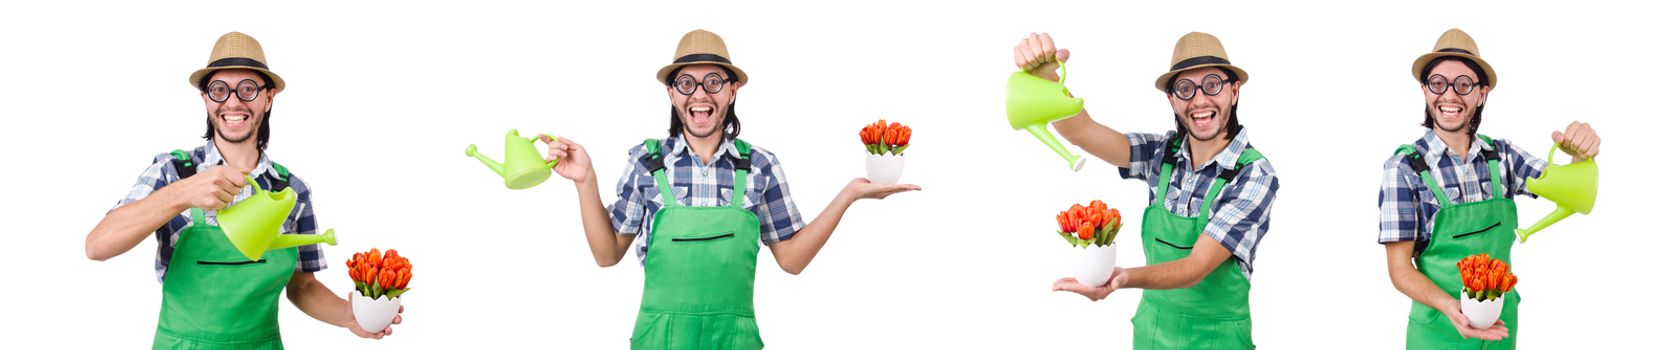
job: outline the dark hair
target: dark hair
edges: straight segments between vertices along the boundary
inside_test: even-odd
[[[1243,128],[1238,119],[1237,115],[1238,101],[1230,107],[1228,127],[1225,139],[1232,140]],[[1215,67],[1223,72],[1226,76],[1225,84],[1231,84],[1239,81],[1240,77],[1235,74],[1232,70],[1224,67]],[[1172,119],[1175,123],[1178,138],[1187,136],[1188,132],[1179,115]],[[1174,82],[1181,74],[1180,72],[1170,77],[1167,81]],[[1167,85],[1167,90],[1174,90],[1174,84]],[[1172,91],[1166,91],[1167,96],[1173,93]]]
[[[722,125],[725,139],[732,139],[737,138],[741,128],[740,121],[736,113],[736,108],[735,103],[730,102]],[[678,108],[672,105],[670,115],[670,123],[668,131],[671,138],[680,135],[684,129]],[[679,70],[670,72],[665,81],[667,86],[673,86],[674,82]],[[734,73],[731,69],[722,69],[728,74],[724,79],[725,84],[735,82]]]
[[[270,135],[271,106],[269,110],[264,112],[257,131],[257,146],[259,151],[264,151],[269,141]],[[207,141],[213,140],[215,134],[215,130],[213,122],[213,115],[207,113],[206,118],[206,130],[202,136]],[[262,78],[264,90],[272,91],[274,85],[271,79],[268,75],[258,72],[258,76]],[[207,86],[210,81],[213,74],[207,74],[199,81],[198,86],[201,92],[207,93]]]
[[[1423,67],[1421,77],[1417,77],[1421,84],[1425,85],[1427,77],[1430,77],[1432,71],[1437,65],[1446,60],[1458,61],[1462,63],[1475,73],[1477,80],[1476,86],[1488,86],[1487,75],[1483,69],[1476,63],[1470,60],[1459,57],[1451,56],[1445,56],[1433,60]],[[1482,102],[1476,109],[1474,114],[1469,121],[1469,135],[1476,134],[1482,120],[1482,114],[1485,107]],[[1432,108],[1429,106],[1424,106],[1424,120],[1421,125],[1429,129],[1433,128],[1434,124],[1434,119],[1431,113]]]

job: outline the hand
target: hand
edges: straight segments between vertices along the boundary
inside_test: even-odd
[[[1471,338],[1495,341],[1503,339],[1509,335],[1509,331],[1505,326],[1503,320],[1497,320],[1491,327],[1484,329],[1478,329],[1472,328],[1467,317],[1461,312],[1459,301],[1453,298],[1447,298],[1450,299],[1442,303],[1443,307],[1437,310],[1447,316],[1460,335],[1464,338]]]
[[[233,201],[247,183],[246,177],[250,170],[246,169],[237,169],[224,165],[218,165],[166,186],[164,189],[184,203],[188,207],[206,210],[218,210],[224,208]]]
[[[893,194],[908,191],[918,191],[922,188],[916,185],[908,184],[884,185],[874,184],[864,178],[856,178],[849,182],[843,190],[850,198],[859,199],[865,198],[872,199],[882,199]]]
[[[592,167],[591,160],[582,145],[561,137],[545,135],[538,136],[540,140],[544,141],[549,147],[544,158],[545,161],[552,161],[556,159],[563,159],[553,169],[558,175],[575,182],[582,182],[594,173]]]
[[[1066,62],[1070,55],[1069,50],[1056,48],[1054,41],[1047,33],[1033,33],[1014,47],[1014,53],[1016,66],[1029,71],[1034,75],[1052,81],[1058,82],[1060,78],[1056,72],[1060,65],[1056,62]]]
[[[1592,159],[1599,153],[1600,140],[1596,133],[1589,124],[1574,121],[1566,128],[1564,132],[1558,131],[1552,133],[1553,142],[1559,143],[1562,150],[1577,160],[1585,160]]]
[[[379,332],[371,333],[364,331],[357,322],[353,310],[352,302],[346,304],[346,312],[350,317],[350,321],[347,327],[352,333],[361,338],[380,339],[386,336],[393,334],[393,329],[389,326]],[[399,306],[397,314],[393,319],[392,325],[401,324],[403,319],[400,314],[405,311],[405,306]],[[356,296],[352,290],[347,296],[348,300],[352,300]]]
[[[1066,291],[1076,293],[1084,296],[1088,298],[1092,301],[1098,301],[1105,298],[1115,291],[1123,286],[1123,281],[1128,278],[1124,274],[1125,269],[1121,267],[1115,267],[1111,277],[1105,285],[1094,287],[1087,286],[1080,283],[1074,278],[1069,277],[1060,279],[1055,282],[1053,286],[1053,291]]]

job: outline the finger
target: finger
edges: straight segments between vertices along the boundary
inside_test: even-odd
[[[551,135],[544,134],[538,134],[538,139],[543,140],[541,141],[550,143],[555,140],[553,139],[554,138],[549,136]]]
[[[218,192],[215,194],[218,200],[219,206],[224,206],[232,202],[236,197],[234,194],[230,194],[223,192]]]
[[[1051,36],[1047,33],[1042,33],[1040,38],[1043,51],[1042,50],[1043,56],[1049,57],[1047,58],[1052,59],[1056,57],[1059,50],[1056,46]]]
[[[1068,49],[1061,49],[1056,52],[1057,61],[1062,62],[1067,62],[1069,59],[1070,53]]]
[[[1599,137],[1595,138],[1590,146],[1589,156],[1586,158],[1592,159],[1598,155],[1600,147],[1601,142]]]
[[[1021,39],[1021,43],[1015,46],[1014,50],[1013,50],[1015,61],[1016,66],[1024,69],[1028,69],[1028,62],[1027,58],[1024,53],[1024,48],[1025,42]]]
[[[1577,139],[1579,131],[1580,125],[1578,122],[1571,122],[1567,127],[1563,134],[1564,134],[1564,140],[1568,146],[1574,145]]]
[[[1031,60],[1032,66],[1039,66],[1044,63],[1042,60],[1042,52],[1040,40],[1037,33],[1033,33],[1027,41],[1028,43],[1028,50]]]
[[[1553,132],[1552,133],[1552,138],[1553,142],[1558,143],[1560,143],[1564,141],[1564,136],[1561,132],[1557,131]]]
[[[400,315],[394,316],[392,324],[401,324],[403,319]]]

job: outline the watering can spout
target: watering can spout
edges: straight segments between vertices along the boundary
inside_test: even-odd
[[[268,249],[279,249],[313,244],[324,243],[328,245],[336,245],[335,234],[333,229],[329,229],[321,234],[316,235],[304,234],[286,234],[276,237],[269,245]]]
[[[1560,144],[1556,144],[1549,153],[1549,165],[1539,177],[1527,179],[1527,187],[1532,193],[1554,202],[1556,206],[1555,210],[1529,228],[1516,230],[1523,244],[1530,235],[1576,213],[1589,214],[1593,209],[1597,195],[1599,180],[1599,170],[1593,159],[1562,165],[1554,165],[1553,160],[1554,152]]]
[[[1083,109],[1083,99],[1071,97],[1064,84],[1065,66],[1062,62],[1060,75],[1062,78],[1060,83],[1041,78],[1023,70],[1013,73],[1008,82],[1007,103],[1007,112],[1010,125],[1015,129],[1025,129],[1069,163],[1073,171],[1079,171],[1084,163],[1084,159],[1066,149],[1047,129],[1047,124],[1075,115]]]
[[[473,145],[469,145],[465,152],[467,156],[474,157],[488,167],[498,175],[504,176],[503,164],[477,152],[477,148],[474,143]]]
[[[1063,146],[1047,129],[1045,124],[1034,124],[1025,126],[1025,129],[1031,133],[1038,140],[1049,147],[1060,156],[1067,161],[1074,172],[1080,171],[1085,163],[1085,159],[1078,155],[1072,153]]]

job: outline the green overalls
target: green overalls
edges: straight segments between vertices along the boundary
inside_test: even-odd
[[[251,261],[234,248],[220,227],[207,224],[202,210],[194,207],[191,211],[192,223],[180,232],[163,283],[163,300],[152,349],[283,349],[277,320],[278,298],[294,272],[299,258],[297,248],[267,250],[259,261]],[[182,180],[194,173],[191,161],[182,151],[176,151],[176,170]],[[286,172],[277,163],[272,166],[285,177]],[[283,177],[275,187],[280,187],[287,182]]]
[[[1493,194],[1492,199],[1460,204],[1452,203],[1434,179],[1422,155],[1411,145],[1402,145],[1396,153],[1405,155],[1411,165],[1439,203],[1440,208],[1433,218],[1433,228],[1429,244],[1416,258],[1416,269],[1452,297],[1459,296],[1463,285],[1456,263],[1467,256],[1485,253],[1511,264],[1511,248],[1516,236],[1514,230],[1518,223],[1516,207],[1512,199],[1505,197],[1499,158],[1491,138],[1479,135],[1488,146],[1481,150],[1482,156],[1488,160]],[[1413,302],[1408,324],[1407,349],[1514,349],[1517,330],[1517,307],[1521,300],[1517,289],[1506,294],[1500,319],[1504,321],[1509,333],[1508,337],[1500,341],[1487,341],[1462,337],[1448,318],[1435,309],[1419,302]]]
[[[750,144],[736,139],[734,143],[741,157],[735,161],[734,189],[730,205],[723,207],[700,207],[680,205],[673,194],[663,164],[657,139],[648,139],[645,144],[648,154],[645,163],[656,181],[664,206],[654,214],[644,263],[645,279],[642,302],[631,341],[633,349],[759,349],[763,347],[754,316],[753,295],[760,226],[758,216],[743,207],[750,166]]]
[[[1231,257],[1219,265],[1198,284],[1187,288],[1164,290],[1145,290],[1133,319],[1133,349],[1253,349],[1249,303],[1250,282],[1241,272],[1235,259]],[[1213,182],[1202,201],[1199,215],[1195,217],[1180,216],[1170,212],[1164,205],[1174,168],[1173,161],[1167,160],[1162,162],[1153,203],[1146,210],[1143,218],[1141,238],[1147,263],[1151,265],[1187,257],[1209,222],[1212,206],[1226,183],[1234,178],[1242,168],[1263,157],[1256,149],[1248,148],[1241,153],[1234,169],[1224,169]],[[1166,156],[1175,155],[1181,142],[1178,138],[1167,151]]]

